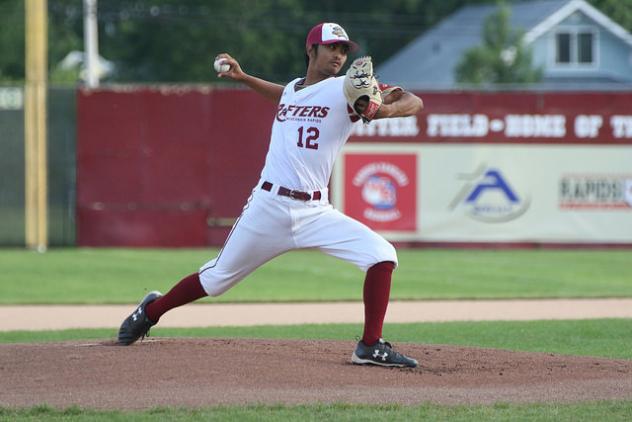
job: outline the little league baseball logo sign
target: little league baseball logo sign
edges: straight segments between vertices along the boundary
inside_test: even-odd
[[[416,231],[416,154],[345,154],[345,213],[355,219],[364,223],[373,229],[387,231]]]

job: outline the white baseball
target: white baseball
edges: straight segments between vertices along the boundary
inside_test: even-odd
[[[216,72],[219,73],[228,72],[230,69],[230,65],[223,62],[227,59],[216,59],[213,65]]]

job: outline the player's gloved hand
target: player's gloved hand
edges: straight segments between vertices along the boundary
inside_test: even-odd
[[[374,117],[382,104],[382,97],[379,84],[373,72],[373,66],[370,56],[364,56],[357,59],[352,63],[345,76],[343,87],[344,94],[349,105],[365,122],[371,121]]]

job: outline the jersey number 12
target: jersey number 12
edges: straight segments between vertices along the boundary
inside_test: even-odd
[[[297,146],[302,148],[303,147],[310,149],[318,149],[318,143],[316,142],[319,137],[320,133],[318,128],[314,127],[310,127],[305,130],[307,137],[306,135],[305,142],[305,146],[303,143],[304,132],[304,128],[302,126],[298,128],[298,139]]]

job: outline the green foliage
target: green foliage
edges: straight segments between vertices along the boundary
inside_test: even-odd
[[[524,46],[521,41],[522,33],[511,29],[509,22],[510,10],[506,3],[500,1],[498,5],[498,11],[486,18],[482,34],[483,44],[467,50],[456,68],[456,78],[458,82],[478,85],[493,83],[530,83],[539,81],[542,77],[542,71],[532,67],[532,54],[530,48]]]
[[[234,55],[248,72],[275,81],[287,81],[304,72],[304,39],[309,28],[319,21],[339,22],[363,48],[358,54],[371,54],[376,63],[381,63],[409,42],[450,14],[468,4],[488,3],[490,0],[392,0],[385,8],[383,0],[326,0],[315,2],[303,0],[108,0],[98,2],[100,54],[117,65],[117,73],[107,80],[117,82],[216,82],[210,68],[213,57],[219,52],[226,51]],[[48,0],[49,18],[49,68],[51,82],[77,82],[78,73],[58,70],[57,65],[70,51],[83,51],[83,8],[81,0]],[[24,0],[0,0],[0,83],[24,80]],[[528,50],[517,49],[513,71],[499,65],[497,53],[491,57],[481,51],[469,53],[468,62],[473,64],[468,77],[475,81],[484,81],[499,73],[498,78],[521,81],[532,79],[533,73],[526,71],[530,58]],[[632,2],[616,0],[589,0],[593,4],[628,30],[632,32]],[[496,63],[485,71],[484,64]]]
[[[632,32],[632,1],[628,0],[589,0],[587,1],[620,25],[629,32]]]
[[[72,50],[83,50],[83,36],[82,5],[80,1],[74,0],[49,0],[48,41],[48,52],[49,78],[52,83],[59,82],[77,82],[79,72],[63,71],[57,68],[58,63]],[[0,51],[0,82],[12,82],[23,81],[25,77],[25,19],[24,0],[0,0]]]
[[[59,67],[56,67],[49,72],[49,81],[54,84],[59,85],[68,84],[72,84],[77,83],[80,79],[80,69],[63,69]]]
[[[216,81],[210,68],[214,55],[224,51],[234,54],[247,72],[277,81],[287,81],[304,72],[304,40],[308,30],[319,21],[339,22],[362,47],[360,54],[371,53],[378,64],[411,40],[446,16],[465,4],[486,2],[483,0],[393,0],[386,9],[382,0],[322,1],[284,0],[109,0],[98,2],[100,54],[117,65],[117,73],[108,79],[114,82],[203,82]],[[49,0],[49,68],[51,82],[73,82],[78,73],[59,71],[56,66],[72,50],[83,51],[83,9],[81,0]],[[17,81],[24,79],[24,23],[23,0],[0,0],[0,52],[0,80]]]
[[[51,83],[75,83],[79,81],[79,69],[67,70],[63,70],[59,68],[59,62],[64,59],[66,55],[72,51],[83,51],[83,9],[81,1],[73,0],[48,0],[49,16],[48,41],[49,79]]]
[[[162,0],[150,2],[135,2],[138,6],[135,12],[122,1],[113,1],[103,4],[102,14],[105,30],[101,38],[101,51],[103,56],[116,62],[118,67],[117,80],[126,81],[207,81],[212,76],[211,67],[213,56],[226,50],[239,59],[244,69],[253,69],[274,79],[281,77],[288,64],[288,57],[296,57],[300,49],[296,36],[279,30],[277,26],[278,19],[271,1],[218,1],[209,6],[208,2],[189,1],[182,7],[179,0]],[[287,6],[282,16],[291,21],[295,12],[294,1],[285,1]],[[302,61],[298,61],[298,67],[302,67]],[[296,27],[297,32],[303,31]]]
[[[0,83],[18,81],[24,80],[25,76],[24,66],[25,54],[24,33],[25,33],[24,10],[24,4],[23,0],[0,0]]]

